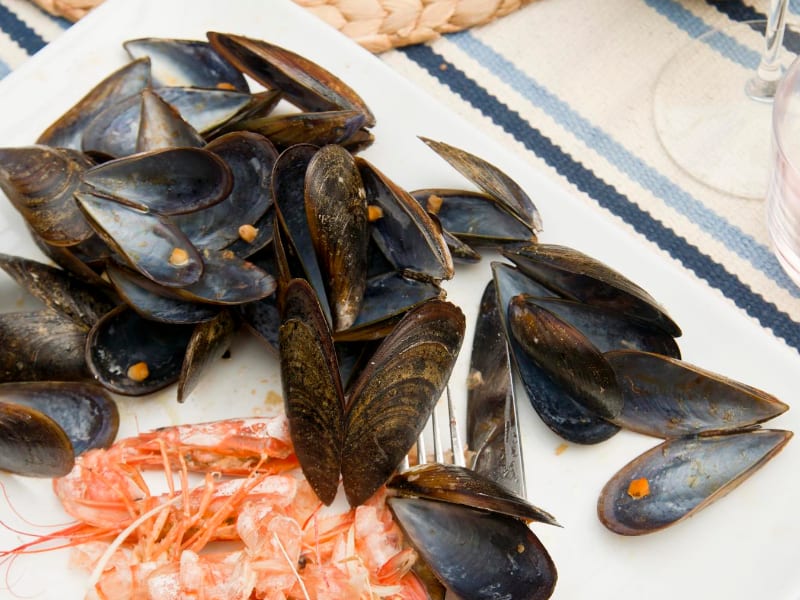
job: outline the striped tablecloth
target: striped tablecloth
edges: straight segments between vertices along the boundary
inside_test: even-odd
[[[762,202],[722,195],[692,180],[670,161],[656,138],[652,114],[653,87],[661,67],[683,44],[707,31],[737,21],[765,17],[767,1],[644,0],[539,0],[487,26],[449,35],[431,43],[391,51],[380,55],[388,65],[463,115],[579,197],[592,210],[603,212],[689,273],[792,348],[800,352],[800,290],[786,276],[771,252]],[[68,21],[51,17],[25,0],[0,0],[0,78],[15,68],[70,26]],[[792,22],[799,7],[790,7]]]

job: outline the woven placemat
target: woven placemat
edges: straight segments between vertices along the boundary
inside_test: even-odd
[[[297,4],[305,8],[370,51],[378,53],[397,47],[419,43],[434,39],[444,33],[453,32],[485,24],[512,12],[527,4],[533,0],[292,0]],[[33,0],[33,2],[51,14],[77,21],[103,0]]]

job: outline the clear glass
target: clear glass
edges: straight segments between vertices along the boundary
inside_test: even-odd
[[[667,63],[659,76],[654,93],[654,117],[657,134],[666,152],[679,167],[696,180],[718,191],[744,198],[761,199],[765,197],[769,174],[771,104],[777,83],[797,53],[797,29],[785,25],[787,0],[772,0],[768,20],[742,22],[723,29],[710,31],[687,44]],[[785,29],[792,32],[788,37],[783,36]]]
[[[771,237],[775,253],[780,263],[789,276],[800,286],[800,58],[791,65],[778,87],[773,103],[771,159],[771,174],[768,187],[766,209],[767,226]]]

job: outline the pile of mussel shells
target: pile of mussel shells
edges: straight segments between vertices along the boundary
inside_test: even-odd
[[[620,469],[603,488],[598,499],[598,517],[609,530],[626,535],[653,533],[688,517],[732,489],[781,450],[793,435],[790,431],[760,428],[761,424],[785,412],[789,406],[765,392],[683,361],[676,341],[682,330],[646,291],[605,264],[574,249],[552,244],[518,244],[505,247],[501,253],[513,264],[496,262],[492,264],[494,285],[500,305],[505,307],[503,323],[513,362],[534,409],[549,428],[564,439],[576,444],[597,444],[626,429],[665,440]]]
[[[57,434],[68,428],[43,401],[35,407],[43,416],[30,433],[17,425],[17,414],[39,392],[10,391],[4,411],[9,433],[3,436],[5,471],[51,477],[69,472],[75,453],[112,442],[119,417],[108,393],[142,397],[176,383],[178,402],[186,401],[208,366],[226,354],[238,329],[248,327],[278,354],[284,398],[293,444],[307,480],[324,504],[333,503],[341,479],[349,503],[358,506],[389,481],[390,505],[402,528],[439,581],[463,598],[548,598],[558,578],[553,562],[528,525],[532,521],[556,524],[553,517],[471,470],[447,466],[395,475],[446,386],[463,340],[466,322],[460,308],[447,301],[441,283],[454,276],[456,262],[479,260],[478,248],[535,242],[542,221],[530,198],[509,177],[483,159],[442,142],[421,140],[482,190],[429,189],[407,192],[357,153],[371,145],[374,116],[360,97],[334,74],[290,51],[261,40],[211,31],[207,41],[147,38],[124,43],[132,61],[102,81],[28,147],[0,148],[0,187],[24,220],[39,248],[57,267],[21,257],[0,255],[0,267],[45,305],[41,310],[0,315],[0,382],[31,381],[56,397],[83,386],[108,402],[83,398],[67,411],[93,434],[84,444]],[[266,91],[250,92],[249,77]],[[48,454],[58,463],[45,465]]]

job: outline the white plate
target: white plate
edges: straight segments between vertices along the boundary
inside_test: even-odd
[[[685,359],[769,391],[790,404],[795,400],[800,360],[795,352],[782,345],[712,291],[692,279],[666,255],[658,255],[519,160],[396,75],[380,61],[289,2],[189,0],[110,0],[1,82],[0,145],[30,145],[47,125],[104,77],[127,61],[120,42],[133,37],[154,36],[203,39],[208,29],[264,38],[309,56],[347,81],[364,97],[377,116],[376,143],[365,156],[405,188],[466,185],[462,178],[414,137],[418,134],[456,144],[489,160],[513,176],[534,199],[543,214],[545,230],[542,241],[572,245],[612,265],[648,290],[665,306],[685,331],[680,343]],[[607,479],[622,465],[657,441],[626,432],[597,447],[570,447],[557,455],[561,441],[542,425],[525,400],[519,405],[530,500],[555,514],[565,528],[534,527],[554,558],[560,574],[554,598],[750,598],[793,599],[800,597],[800,519],[796,518],[800,499],[800,445],[796,441],[739,488],[693,518],[663,532],[638,538],[624,538],[605,531],[595,515],[596,496]],[[280,385],[276,362],[251,336],[242,336],[234,346],[231,360],[219,362],[184,405],[177,405],[172,388],[149,399],[120,400],[123,436],[155,426],[279,410]],[[19,597],[73,599],[83,597],[85,576],[69,568],[67,551],[18,558],[0,581],[0,596],[8,598],[7,582]],[[0,475],[11,506],[30,522],[23,522],[0,497],[0,520],[22,530],[44,532],[39,526],[66,521],[46,482]],[[487,259],[479,265],[463,268],[448,286],[449,297],[463,308],[470,324],[475,317],[481,291],[490,274]],[[28,238],[18,215],[4,202],[0,204],[0,251],[42,257]],[[29,302],[4,275],[0,282],[0,311],[16,310]],[[453,377],[455,397],[462,403],[472,332],[471,324]],[[7,549],[26,539],[0,526],[0,549]],[[776,427],[797,429],[797,412],[791,411],[771,424]]]

